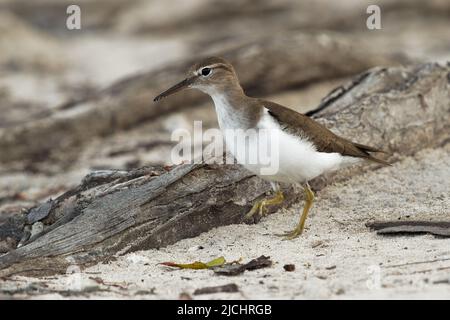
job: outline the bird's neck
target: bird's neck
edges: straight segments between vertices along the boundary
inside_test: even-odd
[[[256,127],[257,123],[262,112],[262,107],[259,107],[255,102],[256,99],[246,96],[240,85],[239,87],[230,88],[227,90],[218,90],[211,93],[210,94],[215,106],[219,125],[222,130],[227,129],[244,129],[244,130]]]

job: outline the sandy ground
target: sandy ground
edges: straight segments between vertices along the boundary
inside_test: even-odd
[[[364,174],[344,183],[330,186],[318,193],[306,231],[302,237],[288,243],[273,235],[295,227],[301,203],[265,218],[257,225],[235,225],[219,228],[160,250],[143,251],[119,257],[108,264],[100,264],[78,273],[45,278],[16,277],[6,280],[0,279],[0,298],[90,298],[176,299],[188,295],[195,299],[330,298],[450,298],[450,240],[427,235],[388,237],[378,236],[364,226],[370,220],[397,219],[450,220],[450,145],[440,149],[423,151],[415,157],[409,157],[391,167]],[[114,6],[113,2],[85,1],[87,6],[92,2],[92,22],[104,20],[111,26],[80,33],[57,33],[59,25],[51,22],[46,28],[38,27],[28,15],[21,16],[4,9],[0,14],[0,70],[1,126],[12,125],[45,114],[69,99],[81,97],[133,73],[150,70],[198,52],[220,50],[255,33],[252,15],[248,23],[235,20],[220,32],[206,18],[203,26],[200,20],[187,29],[169,26],[204,5],[202,0],[191,3],[181,11],[179,0],[170,7],[167,1],[137,2],[116,15],[95,14]],[[94,169],[115,168],[165,163],[172,146],[165,144],[149,150],[133,146],[158,141],[168,141],[173,128],[190,126],[194,120],[202,120],[205,126],[217,126],[212,104],[205,105],[167,118],[147,122],[132,129],[93,139],[82,148],[60,156],[71,164],[66,168],[50,160],[25,168],[26,163],[0,164],[0,220],[53,197],[77,185],[84,175]],[[362,32],[369,45],[385,49],[387,54],[403,54],[414,61],[445,61],[449,60],[448,20],[445,14],[418,19],[413,12],[383,16],[383,30],[368,32],[357,28],[341,32],[355,33]],[[242,258],[244,262],[262,255],[270,256],[274,263],[272,267],[246,273],[236,277],[217,276],[210,270],[172,270],[157,264],[163,261],[191,262],[195,260],[207,261],[222,255],[229,261]],[[316,105],[324,95],[347,79],[328,79],[322,82],[280,93],[267,99],[292,107],[304,105],[296,111],[303,112]],[[231,294],[193,295],[194,289],[236,282],[241,291]],[[296,264],[295,272],[284,272],[284,264]],[[353,9],[353,1],[347,1],[351,6],[339,3],[344,9]],[[54,10],[51,3],[56,1],[47,1],[46,10]],[[207,29],[214,30],[211,37],[219,40],[210,44],[211,35]],[[72,266],[68,273],[79,270],[77,266]],[[228,32],[237,38],[222,37]],[[115,156],[110,153],[130,149]],[[42,17],[41,4],[36,17]],[[24,12],[34,7],[24,5]],[[283,25],[273,24],[273,31]],[[320,31],[324,26],[312,24]],[[332,2],[322,1],[324,7]],[[28,295],[21,293],[25,287]]]
[[[306,231],[301,237],[293,241],[284,241],[274,235],[293,227],[302,204],[297,204],[288,210],[283,209],[265,218],[257,225],[232,225],[215,229],[194,238],[184,240],[163,249],[137,252],[118,257],[115,261],[91,267],[78,273],[76,265],[69,269],[69,274],[44,278],[15,277],[1,283],[2,291],[21,288],[32,285],[35,290],[32,298],[67,298],[51,291],[70,290],[69,297],[74,298],[94,297],[98,298],[175,299],[185,296],[190,296],[195,299],[306,299],[397,298],[450,298],[449,272],[450,266],[450,239],[439,238],[429,235],[407,236],[380,236],[369,230],[364,223],[374,220],[418,219],[427,220],[448,220],[450,215],[450,143],[441,149],[420,151],[416,156],[405,158],[391,167],[367,172],[348,181],[330,186],[318,193]],[[241,258],[245,262],[261,255],[271,256],[273,267],[252,271],[233,277],[215,275],[212,270],[175,270],[157,264],[164,261],[191,262],[196,260],[207,261],[222,255],[229,261]],[[195,289],[223,284],[236,283],[240,292],[202,295],[193,295]],[[295,264],[295,271],[289,273],[282,268],[286,264]],[[3,296],[21,298],[21,294]],[[98,284],[100,278],[104,284]]]

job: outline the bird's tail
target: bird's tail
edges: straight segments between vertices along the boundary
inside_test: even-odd
[[[373,162],[389,166],[393,165],[392,164],[386,161],[375,157],[371,154],[372,152],[377,153],[383,153],[388,154],[385,151],[372,147],[356,143],[353,143],[355,147],[356,147],[362,151],[367,154],[367,159]]]
[[[375,157],[371,155],[370,155],[366,158],[369,160],[373,162],[374,162],[388,166],[392,166],[392,164],[386,161]]]

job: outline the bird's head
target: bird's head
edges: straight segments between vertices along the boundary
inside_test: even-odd
[[[212,95],[218,92],[224,92],[228,89],[231,89],[236,87],[240,88],[240,87],[237,75],[232,65],[224,59],[219,57],[211,57],[204,59],[190,67],[186,78],[155,97],[153,101],[158,101],[163,98],[187,88],[192,88],[200,90],[205,93]]]

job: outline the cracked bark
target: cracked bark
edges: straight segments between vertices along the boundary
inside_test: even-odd
[[[239,223],[256,199],[263,197],[270,189],[270,185],[237,165],[189,164],[166,169],[162,168],[143,168],[131,171],[106,171],[94,173],[85,178],[79,187],[61,196],[41,211],[37,207],[23,217],[25,228],[40,222],[44,223],[44,231],[25,242],[23,246],[0,256],[0,276],[15,274],[48,274],[65,271],[70,264],[86,265],[108,260],[114,255],[139,250],[161,247],[185,238],[192,237],[218,226]],[[334,92],[325,101],[312,115],[337,133],[356,141],[384,149],[392,154],[390,160],[394,161],[399,154],[410,155],[423,148],[439,146],[447,140],[450,127],[448,115],[450,111],[449,80],[450,67],[433,64],[426,64],[405,68],[376,68]],[[318,178],[312,184],[318,190],[331,181],[344,179],[361,172],[368,167],[361,166]],[[287,205],[299,200],[300,196],[292,186],[285,186]],[[0,229],[0,241],[4,241],[9,234],[7,228]]]

